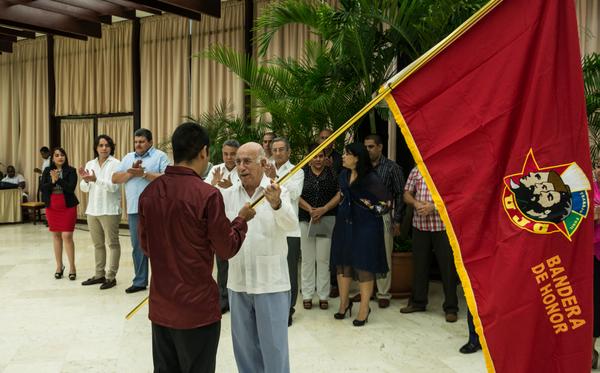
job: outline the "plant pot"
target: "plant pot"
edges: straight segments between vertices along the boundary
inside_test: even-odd
[[[397,299],[400,298],[406,298],[410,296],[412,289],[413,275],[414,273],[413,256],[412,252],[392,252],[391,276],[392,276],[390,292],[393,298]]]

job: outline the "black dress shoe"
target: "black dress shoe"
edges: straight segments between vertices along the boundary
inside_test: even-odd
[[[146,287],[141,287],[133,285],[131,286],[124,291],[127,293],[133,293],[146,290]]]
[[[86,280],[82,282],[82,285],[85,286],[93,285],[98,284],[103,284],[106,280],[107,279],[103,276],[98,278],[93,277]]]
[[[469,354],[474,353],[481,349],[481,345],[478,343],[476,344],[472,342],[468,342],[468,343],[462,346],[459,350],[459,352],[465,354]]]
[[[116,280],[117,279],[107,279],[100,287],[100,289],[103,290],[111,288],[117,285]]]

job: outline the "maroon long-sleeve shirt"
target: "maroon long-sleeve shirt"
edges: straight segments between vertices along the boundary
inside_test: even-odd
[[[215,253],[223,259],[229,259],[239,251],[247,231],[247,223],[239,217],[231,222],[227,219],[221,194],[217,189],[203,181],[192,169],[186,167],[168,166],[164,175],[156,179],[144,190],[139,199],[139,220],[138,233],[142,249],[150,259],[152,274],[150,286],[149,317],[152,322],[167,327],[178,329],[191,329],[211,324],[221,319],[218,287],[212,276],[213,261]]]

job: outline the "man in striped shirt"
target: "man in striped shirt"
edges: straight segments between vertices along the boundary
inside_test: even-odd
[[[409,304],[400,310],[401,313],[424,312],[428,302],[429,269],[431,265],[432,253],[435,253],[439,266],[445,298],[443,305],[447,323],[457,321],[458,301],[456,288],[458,279],[451,249],[444,225],[433,202],[432,196],[419,170],[415,167],[411,171],[405,186],[404,201],[413,207],[414,211],[412,223],[413,227],[413,250],[414,268],[413,289]]]

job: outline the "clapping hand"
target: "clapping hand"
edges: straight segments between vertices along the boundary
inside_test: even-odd
[[[142,160],[137,160],[133,163],[132,167],[127,170],[127,174],[128,173],[135,177],[143,177],[144,173],[144,169],[142,166]]]
[[[84,169],[84,167],[80,167],[78,170],[79,174],[82,179],[88,183],[93,182],[94,182],[97,180],[95,174],[96,173],[92,170],[91,172],[87,170]]]
[[[276,180],[277,176],[276,171],[276,169],[274,165],[270,163],[267,163],[264,167],[264,171],[266,176],[270,178],[272,180]]]
[[[219,181],[217,185],[221,188],[226,189],[232,186],[233,185],[231,181],[231,175],[229,175],[227,179],[222,179],[224,180]]]
[[[214,186],[218,184],[221,180],[223,176],[223,173],[221,167],[215,167],[215,169],[213,172],[213,177],[211,181],[211,185]]]
[[[52,183],[55,185],[59,178],[59,170],[55,169],[51,169],[53,170],[50,170],[50,174]]]

